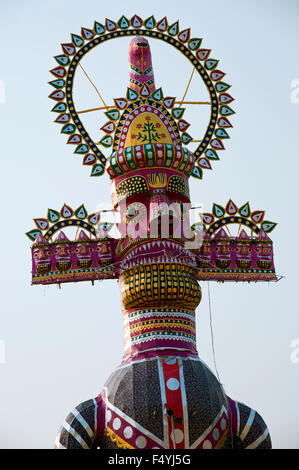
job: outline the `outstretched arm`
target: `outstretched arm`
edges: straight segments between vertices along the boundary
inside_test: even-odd
[[[60,429],[55,441],[55,449],[90,449],[98,447],[102,439],[104,431],[104,426],[102,425],[105,421],[103,401],[101,395],[93,399],[88,400],[80,404],[73,410],[69,413]]]
[[[263,419],[256,411],[242,403],[233,400],[228,397],[229,408],[230,410],[233,439],[233,447],[237,449],[271,449],[272,447],[269,431]]]

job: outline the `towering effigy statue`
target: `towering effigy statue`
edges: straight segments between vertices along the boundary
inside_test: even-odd
[[[190,28],[180,31],[178,22],[169,25],[166,17],[157,23],[153,16],[144,21],[136,15],[130,21],[124,16],[117,22],[107,19],[104,26],[96,21],[93,29],[82,28],[81,35],[72,35],[72,43],[62,44],[63,54],[54,57],[59,65],[50,71],[56,78],[49,83],[56,89],[49,95],[56,103],[51,111],[59,114],[55,122],[62,124],[61,133],[68,135],[68,144],[75,144],[75,153],[84,155],[83,164],[92,166],[92,177],[108,172],[114,213],[117,217],[117,236],[111,238],[108,225],[101,222],[99,213],[89,214],[83,204],[75,210],[65,204],[60,211],[49,209],[46,218],[33,219],[37,227],[26,234],[34,241],[32,248],[32,284],[47,284],[104,279],[118,279],[121,292],[125,347],[121,364],[110,376],[98,395],[78,405],[67,417],[56,439],[55,448],[163,449],[271,448],[271,441],[267,427],[260,415],[249,407],[228,397],[216,377],[199,357],[196,347],[195,311],[201,300],[200,281],[276,281],[272,244],[268,235],[277,224],[264,220],[265,211],[252,211],[248,203],[239,207],[231,200],[224,206],[214,204],[211,213],[203,213],[201,222],[190,226],[190,208],[189,177],[202,178],[204,169],[211,169],[211,163],[219,158],[217,152],[224,149],[223,141],[231,124],[228,117],[234,112],[229,105],[233,99],[227,92],[229,85],[223,81],[224,73],[217,68],[218,61],[210,57],[210,50],[201,48],[201,39],[191,37]],[[73,102],[72,89],[75,72],[82,57],[93,48],[110,39],[133,36],[129,48],[129,85],[124,97],[114,99],[114,106],[103,105],[107,121],[101,128],[105,134],[98,144],[94,143],[85,129]],[[210,119],[204,135],[195,151],[191,152],[184,146],[195,140],[186,132],[190,124],[183,118],[185,97],[179,102],[156,88],[148,37],[159,39],[177,48],[191,63],[205,84],[209,93]],[[76,240],[69,240],[66,234],[67,227],[78,227]],[[232,223],[239,227],[237,235],[231,235],[228,227]],[[112,150],[107,159],[100,149],[99,144]]]

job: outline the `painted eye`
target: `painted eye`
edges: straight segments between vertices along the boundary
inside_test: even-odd
[[[48,251],[47,254],[50,255],[51,255],[51,251]]]
[[[219,252],[220,250],[220,248],[218,247],[216,247],[216,252]]]
[[[58,249],[56,249],[55,252],[55,254],[58,254]]]
[[[38,253],[35,253],[34,256],[36,259],[38,255]]]
[[[260,248],[257,248],[256,251],[258,253],[260,253]]]
[[[91,248],[89,248],[89,251],[92,252],[94,250]]]
[[[79,249],[78,248],[74,251],[77,253],[79,253]]]
[[[252,249],[250,248],[249,247],[248,252],[252,252]]]
[[[97,248],[98,253],[101,249],[100,247],[97,247]]]
[[[236,248],[236,252],[239,252],[241,250],[238,248]]]

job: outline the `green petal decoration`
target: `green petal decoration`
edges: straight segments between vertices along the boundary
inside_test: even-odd
[[[219,157],[215,150],[211,149],[207,149],[205,153],[205,155],[208,159],[213,160],[219,160]]]
[[[113,109],[111,110],[110,110],[106,112],[105,113],[105,114],[108,118],[109,119],[113,121],[115,121],[119,119],[120,115],[120,113],[118,109]]]
[[[225,209],[221,206],[217,204],[214,203],[213,205],[212,212],[215,217],[219,218],[223,217],[225,213]]]
[[[105,27],[101,24],[95,21],[94,26],[94,30],[97,35],[101,35],[105,33]]]
[[[28,232],[26,232],[26,234],[29,238],[30,240],[35,241],[36,237],[38,234],[42,234],[41,230],[37,229],[33,229]]]
[[[59,79],[57,80],[56,80],[49,82],[48,83],[57,89],[63,88],[65,85],[65,81],[63,79]]]
[[[217,65],[219,61],[214,59],[209,59],[205,61],[205,65],[204,65],[207,70],[213,70]]]
[[[191,175],[192,176],[198,179],[202,179],[203,175],[202,169],[197,166],[194,166],[192,170]]]
[[[248,202],[245,204],[241,207],[240,207],[238,211],[241,216],[245,218],[248,218],[249,217],[251,212],[250,207]]]
[[[220,114],[225,116],[230,115],[236,113],[228,106],[224,105],[220,107]]]
[[[88,214],[83,204],[82,205],[78,207],[75,211],[75,215],[77,218],[82,220],[86,218]]]
[[[84,154],[88,152],[89,150],[89,146],[85,144],[81,144],[79,145],[78,145],[74,153],[79,154]]]
[[[169,26],[168,30],[168,34],[172,36],[176,36],[178,34],[179,30],[179,21],[176,21],[175,23]]]
[[[128,19],[124,16],[122,16],[118,22],[118,25],[120,29],[128,29],[130,25],[130,23]]]
[[[163,95],[162,88],[160,88],[156,90],[152,93],[151,97],[156,101],[162,101],[163,97]]]
[[[135,101],[138,97],[138,93],[134,90],[128,87],[127,90],[126,99],[129,101]]]
[[[75,34],[73,34],[71,35],[73,44],[77,47],[80,47],[84,45],[84,40],[79,36]]]
[[[57,211],[52,209],[48,209],[47,218],[51,223],[55,223],[55,222],[59,221],[60,217],[60,213]]]
[[[219,82],[217,83],[216,83],[215,87],[217,92],[221,93],[225,91],[231,87],[231,85],[226,84],[228,83],[223,82]]]
[[[223,129],[218,128],[215,132],[216,137],[223,139],[228,138],[230,138],[227,132]]]
[[[111,135],[106,135],[100,140],[100,144],[107,148],[111,146],[112,146],[113,142],[113,139]]]
[[[57,61],[59,65],[66,66],[70,63],[70,60],[68,56],[64,55],[59,55],[54,57],[56,61]]]
[[[66,103],[62,102],[58,103],[53,107],[51,111],[56,112],[60,112],[58,113],[66,111],[67,107]]]
[[[156,25],[156,21],[154,17],[155,16],[152,16],[148,18],[144,21],[144,25],[146,29],[153,29]]]
[[[201,38],[193,38],[189,40],[188,44],[189,48],[191,51],[195,51],[200,47],[202,40]]]
[[[185,133],[182,133],[182,140],[183,144],[187,144],[186,145],[192,141],[193,139],[187,132],[183,132]]]
[[[185,108],[173,108],[171,112],[172,116],[176,119],[180,119],[183,115],[185,110]]]
[[[76,130],[76,126],[72,124],[67,124],[61,129],[61,133],[68,134],[73,134]]]
[[[100,164],[97,164],[92,167],[91,176],[101,176],[104,172],[105,171],[105,167],[104,166]]]
[[[264,232],[269,233],[274,229],[277,224],[278,223],[276,223],[269,221],[263,221],[261,225],[261,229],[262,228]]]

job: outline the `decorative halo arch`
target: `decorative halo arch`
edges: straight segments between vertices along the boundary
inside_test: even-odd
[[[59,114],[55,122],[62,124],[61,133],[67,134],[69,144],[77,144],[74,153],[84,156],[83,164],[92,166],[91,176],[101,176],[105,170],[106,157],[101,151],[90,136],[83,123],[75,106],[73,98],[73,89],[75,73],[81,60],[86,54],[99,45],[116,38],[140,36],[149,37],[160,40],[172,46],[185,56],[194,68],[206,86],[210,99],[210,118],[204,135],[193,154],[197,164],[192,172],[192,176],[202,179],[204,169],[212,169],[210,161],[219,159],[217,152],[224,149],[223,139],[230,138],[226,129],[232,126],[227,117],[235,113],[228,105],[234,99],[226,92],[231,86],[221,80],[225,74],[217,68],[219,61],[210,57],[210,49],[201,48],[202,38],[191,37],[191,28],[180,30],[178,21],[169,25],[166,17],[157,22],[153,15],[144,21],[135,14],[129,21],[124,15],[116,22],[107,18],[104,25],[95,21],[93,29],[81,28],[81,35],[71,34],[72,43],[61,43],[63,53],[54,57],[59,65],[50,71],[57,78],[48,83],[56,89],[48,96],[57,102],[51,110]],[[179,105],[184,104],[183,99]]]

